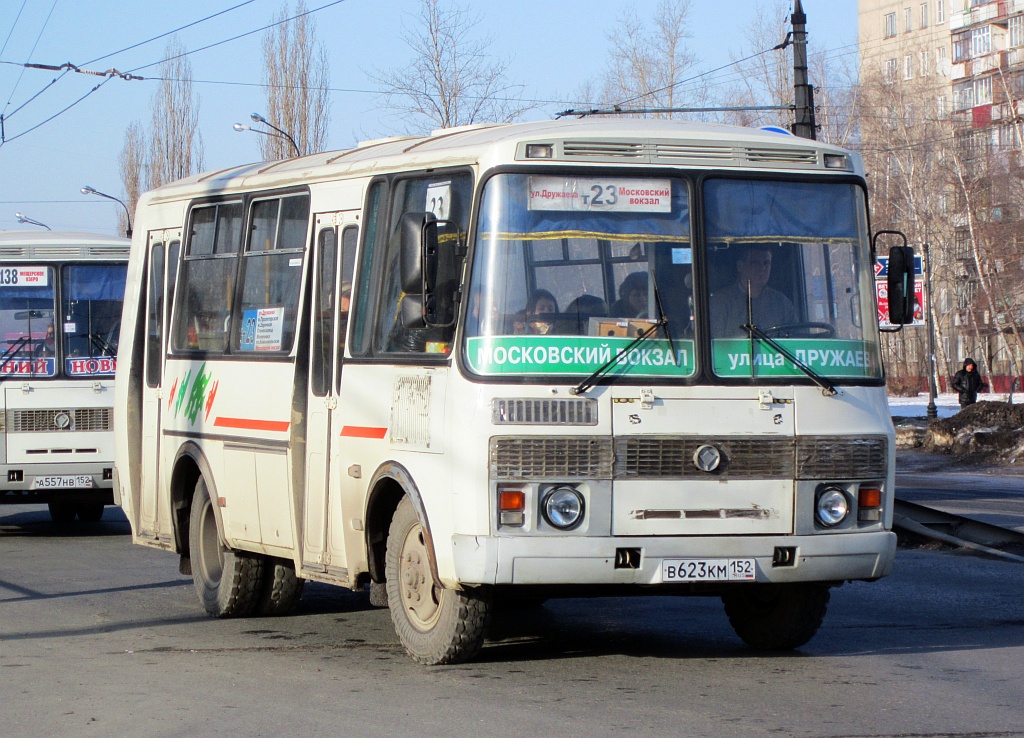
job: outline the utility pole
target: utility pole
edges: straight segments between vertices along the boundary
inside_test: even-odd
[[[808,81],[806,19],[800,0],[795,0],[793,13],[791,19],[793,34],[795,117],[793,128],[794,135],[812,140],[816,139],[816,125],[814,108],[813,87]]]
[[[928,334],[928,367],[929,399],[926,409],[926,416],[930,419],[937,419],[936,397],[937,393],[936,380],[936,370],[934,330],[932,307],[931,278],[932,265],[930,255],[929,244],[926,240],[923,245],[924,259],[924,273],[925,281],[924,298],[927,304],[921,308],[926,309],[926,323]]]

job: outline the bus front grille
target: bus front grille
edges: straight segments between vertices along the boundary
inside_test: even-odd
[[[532,437],[493,437],[490,441],[489,457],[491,478],[498,479],[611,479],[613,458],[612,439],[605,437]]]
[[[886,436],[844,437],[816,436],[799,436],[797,442],[797,479],[884,479],[886,474],[888,452]]]
[[[613,440],[607,437],[532,436],[528,437],[493,437],[490,441],[489,457],[491,479],[691,479],[715,477],[726,479],[786,479],[834,481],[853,479],[885,479],[887,470],[888,449],[886,436],[854,437],[850,436],[746,437],[722,436],[619,436]],[[697,451],[704,446],[713,446],[721,456],[720,464],[711,472],[699,470],[695,462]]]
[[[35,409],[9,410],[6,415],[6,424],[8,432],[53,432],[76,431],[110,431],[112,427],[112,408],[93,408],[59,409]]]
[[[714,446],[721,453],[722,461],[714,473],[734,477],[768,479],[792,479],[794,469],[793,442],[791,438],[699,437],[624,436],[616,439],[616,454],[615,477],[620,478],[662,478],[707,477],[709,473],[698,469],[694,462],[697,450],[706,445]]]

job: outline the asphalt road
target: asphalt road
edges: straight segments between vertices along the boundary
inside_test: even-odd
[[[203,616],[189,578],[178,576],[175,555],[132,545],[121,511],[109,507],[102,523],[60,529],[50,523],[44,507],[0,507],[0,730],[4,736],[535,736],[956,736],[1024,737],[1024,566],[925,549],[899,549],[894,575],[878,582],[849,584],[833,591],[829,614],[818,636],[798,652],[762,655],[751,652],[733,634],[717,600],[661,597],[550,601],[541,608],[507,612],[496,620],[493,636],[476,662],[453,667],[422,667],[407,658],[396,640],[387,611],[371,609],[365,596],[322,585],[309,585],[297,616],[271,619],[215,620]]]

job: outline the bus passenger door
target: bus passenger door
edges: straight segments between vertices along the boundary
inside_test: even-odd
[[[305,502],[303,510],[302,567],[319,571],[343,570],[346,564],[343,550],[330,549],[326,543],[330,520],[331,500],[337,497],[339,481],[338,464],[331,464],[332,417],[336,410],[352,280],[357,236],[356,212],[316,214],[313,285],[311,301],[308,387],[307,392]]]
[[[154,539],[173,535],[169,515],[169,501],[161,500],[161,466],[160,462],[161,408],[164,398],[163,375],[167,329],[174,288],[181,236],[180,231],[153,231],[148,234],[148,257],[144,359],[145,379],[143,394],[141,426],[143,430],[142,446],[141,493],[138,528],[141,536]]]

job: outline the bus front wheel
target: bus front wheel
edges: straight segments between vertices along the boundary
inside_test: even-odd
[[[403,645],[415,661],[429,665],[460,663],[471,659],[481,649],[490,610],[490,599],[486,590],[479,589],[462,591],[446,588],[434,579],[423,528],[409,499],[405,498],[398,506],[390,527],[386,555],[386,580],[388,604],[396,631]]]
[[[207,613],[217,618],[242,617],[250,614],[256,606],[262,580],[262,558],[230,550],[223,544],[210,496],[204,479],[200,477],[196,485],[190,513],[189,542],[189,552],[195,589]]]
[[[798,648],[806,643],[815,635],[823,620],[830,597],[829,588],[821,584],[758,584],[754,585],[738,585],[735,590],[722,596],[725,611],[736,634],[751,647],[760,650],[786,650]]]

